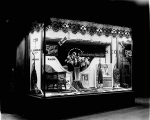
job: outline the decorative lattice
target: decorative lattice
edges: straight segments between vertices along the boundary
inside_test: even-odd
[[[32,33],[34,31],[45,30],[47,31],[48,29],[52,29],[53,31],[58,32],[60,30],[61,30],[65,33],[68,33],[66,32],[70,31],[74,34],[78,33],[78,32],[84,35],[86,33],[91,35],[92,37],[95,33],[96,34],[99,36],[103,35],[107,36],[111,36],[115,37],[117,36],[123,38],[121,37],[125,37],[127,38],[131,37],[131,29],[126,27],[121,27],[109,25],[98,24],[89,22],[83,22],[72,20],[57,19],[53,18],[54,19],[50,19],[49,23],[42,23],[34,22],[32,25],[32,31],[31,29]]]

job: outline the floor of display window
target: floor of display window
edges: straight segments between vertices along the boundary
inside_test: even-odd
[[[98,89],[94,88],[85,89],[87,88],[79,90],[78,91],[78,92],[74,90],[71,88],[67,90],[63,89],[61,89],[58,93],[58,90],[56,89],[50,89],[45,92],[45,95],[46,97],[57,96],[72,95],[83,94],[98,93],[112,92],[121,91],[125,91],[132,90],[132,88],[113,88],[115,89],[109,88],[102,88]]]

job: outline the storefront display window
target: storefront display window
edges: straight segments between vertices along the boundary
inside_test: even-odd
[[[27,41],[27,45],[26,49],[29,49],[28,56],[31,60],[27,62],[30,64],[30,92],[33,94],[40,95],[45,97],[60,96],[70,95],[85,94],[100,94],[105,92],[122,91],[132,90],[132,47],[133,47],[131,35],[131,29],[129,28],[114,26],[104,25],[86,22],[82,22],[67,20],[60,19],[58,23],[58,19],[51,19],[52,24],[47,26],[43,29],[39,31],[35,31],[29,35],[29,39]],[[57,26],[59,22],[62,25]]]

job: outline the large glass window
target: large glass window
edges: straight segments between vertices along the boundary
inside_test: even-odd
[[[50,27],[44,31],[36,32],[34,34],[30,34],[30,47],[27,48],[30,49],[30,91],[35,94],[42,95],[47,97],[68,95],[85,94],[97,93],[97,94],[106,92],[121,91],[132,90],[132,41],[131,36],[126,36],[126,34],[120,37],[120,33],[114,32],[112,31],[114,30],[118,31],[116,27],[112,27],[111,30],[107,28],[99,29],[98,25],[94,25],[99,31],[96,30],[93,34],[89,31],[85,29],[75,32],[73,28],[66,27],[66,29],[61,29],[57,30],[54,26]],[[80,25],[80,29],[83,27],[82,23],[75,23]],[[88,22],[83,22],[83,24],[88,24]]]

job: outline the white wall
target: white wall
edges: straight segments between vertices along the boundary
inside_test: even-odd
[[[69,39],[67,40],[75,39],[90,40],[96,41],[100,41],[104,43],[111,43],[111,36],[107,37],[105,35],[99,36],[95,34],[92,36],[90,36],[90,35],[86,33],[87,34],[83,35],[80,33],[73,34],[70,30],[68,33],[65,33],[61,30],[57,32],[55,32],[51,29],[50,29],[46,31],[46,37],[53,39],[58,38],[62,38],[66,37]]]

